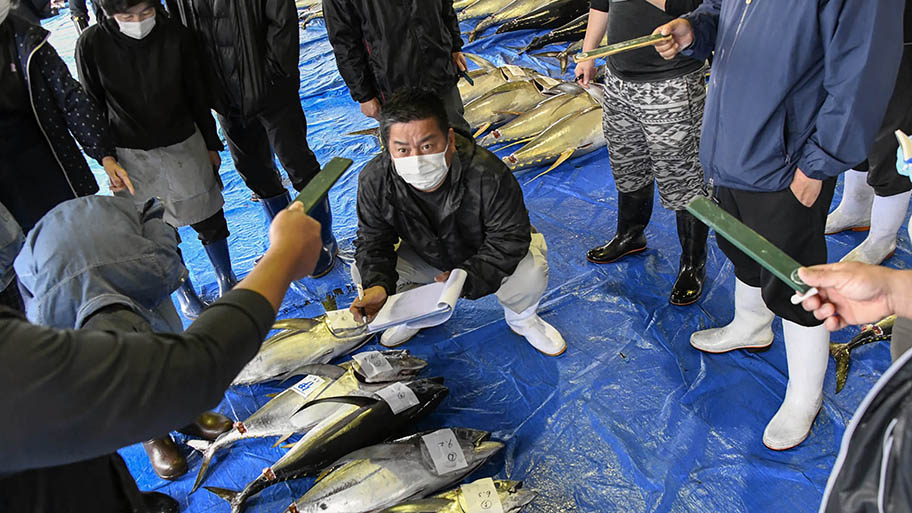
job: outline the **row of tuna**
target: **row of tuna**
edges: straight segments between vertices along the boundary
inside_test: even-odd
[[[334,337],[322,318],[280,320],[273,327],[280,332],[265,342],[258,355],[234,381],[236,386],[305,376],[212,442],[193,440],[186,442],[204,455],[192,492],[202,484],[217,453],[247,440],[276,437],[275,448],[297,433],[302,437],[286,447],[290,450],[239,491],[215,487],[205,488],[230,503],[232,513],[244,511],[250,499],[270,486],[291,479],[319,476],[314,485],[285,511],[303,513],[470,513],[463,487],[428,497],[459,483],[502,448],[503,443],[491,440],[488,431],[456,427],[397,438],[437,407],[449,393],[442,377],[417,379],[428,363],[404,350],[360,353],[338,366],[325,363],[358,349],[370,336]],[[521,488],[521,482],[484,481],[507,513],[516,513],[533,500],[536,493]],[[465,463],[452,469],[440,467],[431,452],[429,439],[442,433]]]

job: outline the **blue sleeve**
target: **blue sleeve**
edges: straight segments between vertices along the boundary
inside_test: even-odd
[[[844,0],[829,2],[819,13],[821,36],[824,46],[824,84],[827,95],[817,115],[815,128],[799,155],[798,166],[809,177],[819,179],[834,177],[865,159],[882,121],[895,84],[903,47],[903,0]]]
[[[716,38],[717,34],[722,0],[704,0],[702,4],[695,10],[689,14],[684,16],[692,25],[694,34],[694,40],[690,47],[681,52],[684,55],[701,61],[707,59],[711,54],[715,47]]]

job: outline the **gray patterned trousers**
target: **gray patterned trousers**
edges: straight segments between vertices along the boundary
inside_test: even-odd
[[[602,87],[605,93],[603,128],[608,148],[609,158],[617,189],[621,192],[633,192],[647,186],[656,180],[662,205],[669,210],[682,210],[695,195],[705,194],[702,168],[699,161],[699,141],[706,94],[704,68],[683,76],[656,82],[635,82],[622,80],[608,72]]]

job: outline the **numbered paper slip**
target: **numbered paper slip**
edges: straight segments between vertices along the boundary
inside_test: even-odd
[[[425,328],[439,325],[445,322],[451,317],[458,299],[461,295],[467,274],[464,270],[456,269],[450,273],[450,277],[446,282],[429,284],[398,294],[390,296],[382,309],[368,326],[368,331],[372,333],[384,330],[395,326],[404,324],[410,328]]]

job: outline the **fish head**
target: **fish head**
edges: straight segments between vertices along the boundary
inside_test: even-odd
[[[390,369],[380,372],[368,381],[360,372],[360,368],[355,363],[355,369],[358,373],[359,378],[367,382],[373,383],[378,382],[400,381],[416,375],[425,369],[428,365],[427,361],[410,354],[408,350],[389,350],[381,352],[390,365]]]
[[[408,388],[412,390],[420,403],[420,406],[414,414],[417,416],[434,409],[439,405],[448,394],[448,389],[443,383],[443,378],[432,378],[418,380],[407,383]]]
[[[464,454],[469,465],[479,464],[500,450],[504,444],[498,441],[490,441],[490,432],[471,428],[451,428],[461,446]]]
[[[536,498],[538,492],[522,488],[522,482],[518,481],[504,480],[497,480],[495,485],[504,513],[510,513],[519,512]]]

